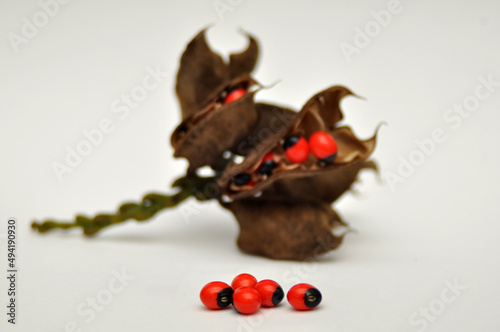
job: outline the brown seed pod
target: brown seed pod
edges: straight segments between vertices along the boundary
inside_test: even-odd
[[[318,185],[342,182],[343,186],[329,188],[333,192],[320,194],[331,202],[344,192],[341,188],[349,187],[361,168],[374,168],[374,164],[360,164],[358,168],[352,165],[365,161],[375,149],[376,135],[364,141],[357,138],[349,127],[337,127],[337,123],[343,118],[339,103],[343,97],[353,93],[346,88],[341,86],[334,86],[317,94],[308,101],[299,113],[292,113],[288,110],[277,107],[273,109],[271,105],[261,106],[256,107],[261,113],[261,119],[253,133],[270,131],[271,134],[257,142],[251,151],[240,164],[229,165],[219,180],[218,184],[225,189],[225,194],[232,199],[239,199],[252,196],[262,191],[268,190],[274,182],[279,181],[289,182],[293,179],[308,177],[313,179],[298,182],[302,188],[307,184]],[[284,138],[293,135],[299,135],[307,138],[317,130],[325,131],[331,134],[335,139],[338,145],[338,153],[333,163],[328,164],[311,156],[305,162],[300,164],[291,162],[286,158],[283,143]],[[267,153],[271,153],[275,156],[276,166],[271,174],[260,174],[258,171],[264,157]],[[238,174],[249,174],[252,180],[249,185],[236,185],[234,179]],[[276,125],[280,113],[286,119],[281,127]],[[341,170],[353,166],[351,170]],[[313,186],[309,191],[316,191]]]
[[[330,205],[350,187],[362,169],[376,170],[376,165],[367,159],[375,149],[376,135],[366,140],[359,140],[349,127],[337,125],[343,117],[340,107],[341,99],[354,93],[342,86],[333,86],[313,96],[298,113],[283,107],[259,103],[255,104],[253,100],[257,83],[250,75],[257,61],[258,47],[254,38],[248,35],[249,45],[243,52],[230,55],[228,64],[207,46],[204,29],[188,45],[181,58],[176,88],[182,114],[182,123],[172,132],[171,143],[175,150],[174,156],[188,158],[189,167],[186,175],[174,181],[173,185],[178,191],[172,195],[150,193],[139,202],[123,203],[116,212],[89,217],[78,215],[71,223],[48,220],[42,223],[34,222],[31,227],[42,233],[58,229],[81,228],[86,235],[93,236],[103,229],[133,219],[141,222],[152,217],[164,209],[173,207],[190,197],[203,201],[216,198],[222,206],[230,210],[238,220],[240,232],[237,242],[241,251],[274,259],[305,260],[337,248],[344,238],[333,233],[332,229],[346,225]],[[217,172],[212,176],[205,177],[196,173],[198,167],[209,165]],[[226,151],[230,151],[229,158],[223,156]],[[237,157],[244,160],[237,164]]]
[[[254,38],[248,35],[249,45],[246,50],[240,53],[230,55],[228,64],[224,63],[221,57],[210,49],[206,42],[204,29],[189,43],[181,58],[179,71],[177,77],[176,91],[181,107],[183,121],[174,131],[171,137],[171,143],[175,150],[174,157],[182,157],[188,159],[190,164],[188,172],[192,172],[202,166],[208,165],[213,166],[225,150],[232,150],[251,131],[258,121],[258,114],[253,104],[254,88],[257,83],[249,75],[255,65],[258,54],[258,47]],[[236,100],[226,103],[228,94],[237,89],[245,92]],[[221,128],[231,128],[231,130],[221,130]]]
[[[230,55],[229,60],[229,64],[224,63],[223,59],[216,53],[211,50],[206,41],[205,34],[207,29],[204,29],[195,36],[187,46],[181,58],[179,70],[177,76],[176,92],[181,106],[182,118],[184,120],[192,116],[199,111],[210,102],[214,95],[226,88],[229,82],[236,79],[241,76],[248,75],[253,69],[257,61],[258,53],[258,46],[256,41],[251,35],[247,34],[249,41],[247,49],[240,53]]]
[[[238,200],[222,205],[232,211],[240,226],[240,232],[237,242],[239,248],[246,253],[263,256],[274,259],[293,260],[301,260],[314,257],[337,248],[342,242],[343,236],[337,236],[332,233],[332,229],[342,224],[340,218],[327,204],[317,200],[308,200],[295,198],[288,196],[279,196],[265,194],[258,198],[252,197]]]
[[[234,213],[240,226],[240,232],[237,242],[240,249],[245,252],[274,259],[285,259],[300,260],[316,256],[336,248],[341,244],[343,237],[332,234],[332,229],[345,224],[335,211],[331,209],[330,204],[340,197],[353,183],[362,169],[377,169],[375,163],[366,160],[372,152],[375,146],[376,135],[365,141],[359,140],[349,127],[337,127],[338,122],[343,118],[339,103],[343,97],[353,94],[346,87],[335,86],[319,93],[310,99],[299,113],[280,107],[267,104],[255,104],[260,114],[259,122],[247,140],[239,145],[240,154],[247,157],[239,164],[232,164],[228,166],[219,180],[219,185],[224,188],[226,196],[234,201],[220,204]],[[307,138],[313,133],[320,130],[331,133],[338,145],[338,154],[333,163],[328,164],[311,156],[308,160],[300,164],[294,164],[287,160],[283,147],[283,139],[291,135],[300,135]],[[263,160],[272,155],[273,169],[266,173],[260,172]]]
[[[312,199],[320,200],[330,204],[337,200],[340,196],[348,190],[356,180],[360,171],[364,169],[370,169],[377,172],[377,165],[372,161],[368,160],[354,163],[351,165],[328,172],[321,172],[305,177],[294,177],[286,178],[274,182],[265,192],[276,195],[285,195],[297,198]]]

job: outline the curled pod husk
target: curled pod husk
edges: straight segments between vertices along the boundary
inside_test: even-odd
[[[235,146],[241,142],[255,126],[258,120],[258,115],[253,100],[254,92],[249,92],[238,100],[201,114],[197,119],[189,119],[183,122],[176,128],[171,137],[171,143],[174,148],[174,157],[178,157],[186,158],[189,162],[189,167],[188,172],[192,172],[198,168],[207,165],[214,167],[224,151],[230,150],[234,150]]]
[[[290,260],[302,260],[316,257],[321,254],[337,248],[342,243],[343,235],[339,236],[332,233],[332,229],[342,223],[339,217],[329,205],[320,201],[299,199],[287,196],[277,196],[265,194],[261,197],[256,198],[252,197],[241,199],[223,205],[233,213],[237,219],[240,227],[240,233],[236,243],[243,252],[275,259]]]
[[[250,152],[241,163],[229,165],[219,180],[219,186],[225,189],[224,193],[231,199],[239,199],[248,197],[270,189],[275,184],[280,188],[292,188],[288,195],[297,196],[312,195],[331,203],[347,189],[355,179],[358,172],[364,168],[376,168],[372,162],[365,162],[375,148],[376,135],[366,140],[359,140],[348,126],[336,126],[343,116],[339,106],[342,98],[348,95],[353,95],[351,91],[341,86],[334,86],[319,93],[310,99],[299,113],[295,113],[287,109],[257,104],[256,108],[261,114],[261,120],[253,132],[255,136],[263,132],[269,133],[255,144]],[[330,164],[320,160],[311,155],[304,163],[299,164],[290,162],[285,156],[285,152],[282,145],[285,138],[292,135],[299,135],[308,139],[310,135],[317,131],[324,131],[333,136],[338,145],[338,152],[336,157]],[[276,166],[271,174],[259,174],[258,170],[263,161],[264,156],[270,153],[275,156]],[[241,174],[249,174],[252,180],[248,184],[242,185],[235,184],[235,178]],[[299,185],[300,189],[292,190],[295,184]],[[279,126],[280,120],[283,125]]]
[[[242,251],[275,259],[299,260],[311,258],[337,248],[343,240],[343,235],[336,235],[331,230],[346,225],[330,205],[352,185],[361,169],[376,169],[376,165],[367,159],[375,149],[376,134],[368,140],[359,140],[348,126],[337,126],[343,117],[340,107],[341,99],[353,93],[343,86],[333,86],[313,96],[298,113],[285,108],[268,104],[255,104],[253,100],[257,83],[250,75],[257,61],[258,47],[254,38],[248,35],[249,45],[243,52],[230,55],[228,64],[208,47],[203,29],[188,45],[182,56],[177,79],[176,90],[182,113],[182,123],[172,132],[171,143],[175,150],[174,156],[187,158],[190,164],[187,173],[172,184],[179,191],[171,196],[151,192],[140,201],[123,203],[116,212],[89,217],[78,215],[71,223],[48,220],[42,223],[34,222],[31,227],[42,233],[57,229],[81,228],[90,237],[103,229],[133,219],[143,222],[164,209],[173,207],[190,197],[203,201],[215,198],[237,218],[241,230],[237,242]],[[289,139],[300,137],[303,146],[315,146],[305,141],[318,132],[335,146],[325,155],[303,153],[304,158],[295,161],[287,151]],[[216,171],[214,176],[202,177],[195,172],[198,167],[209,165]],[[241,163],[236,163],[237,156],[244,158]],[[324,149],[324,145],[319,144],[314,147]]]
[[[249,45],[246,50],[240,53],[230,55],[229,63],[225,63],[220,56],[210,49],[205,38],[205,30],[203,30],[189,43],[181,58],[177,79],[176,90],[181,107],[182,115],[182,122],[174,131],[171,137],[171,143],[175,151],[173,156],[187,158],[190,164],[188,172],[192,172],[202,166],[208,165],[213,166],[224,151],[231,150],[254,128],[258,120],[258,114],[253,104],[254,88],[257,84],[249,75],[255,65],[258,54],[258,47],[254,38],[248,35]],[[235,90],[240,90],[246,93],[236,100],[226,103],[228,94]]]
[[[337,200],[341,195],[351,188],[352,184],[355,182],[360,171],[365,169],[370,170],[377,171],[377,165],[371,160],[356,162],[349,166],[343,167],[331,172],[323,172],[307,177],[296,177],[286,178],[274,182],[265,192],[275,195],[283,195],[291,196],[295,198],[310,199],[320,200],[330,204]]]
[[[229,165],[219,180],[219,185],[225,189],[225,195],[233,201],[221,205],[233,212],[240,226],[240,232],[237,243],[242,251],[275,259],[300,260],[318,255],[337,248],[341,244],[343,237],[331,233],[334,228],[345,224],[330,205],[348,189],[356,179],[359,172],[364,169],[376,170],[376,164],[367,159],[375,148],[376,135],[367,140],[359,140],[349,127],[337,126],[343,117],[340,107],[341,98],[353,94],[346,87],[334,86],[319,93],[310,99],[299,113],[281,107],[265,104],[255,104],[260,116],[259,123],[250,135],[250,140],[239,145],[240,149],[246,157],[241,163]],[[292,135],[300,135],[308,139],[310,135],[318,130],[330,133],[335,139],[338,145],[337,156],[332,163],[327,163],[310,156],[308,160],[300,164],[293,164],[287,160],[282,146],[285,137]],[[263,158],[270,153],[273,155],[276,164],[271,174],[259,174],[259,168],[263,163]],[[241,185],[234,180],[241,174],[249,174],[251,180],[246,184]]]

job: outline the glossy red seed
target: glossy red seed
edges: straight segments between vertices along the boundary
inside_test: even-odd
[[[207,307],[211,309],[222,309],[227,307],[231,304],[232,300],[232,296],[233,290],[229,285],[223,282],[218,281],[214,281],[207,284],[203,287],[200,293],[200,298],[203,304]]]
[[[231,284],[231,287],[235,290],[241,287],[249,287],[253,288],[257,283],[257,279],[253,276],[249,274],[245,273],[239,275],[234,278]]]
[[[326,159],[338,153],[338,148],[337,144],[335,140],[328,132],[319,131],[312,134],[309,139],[309,146],[312,153],[315,157],[321,160]]]
[[[246,92],[246,90],[242,88],[238,88],[228,93],[228,94],[224,100],[224,104],[227,104],[232,102],[242,97]]]
[[[296,285],[291,288],[287,294],[287,299],[292,306],[297,310],[312,310],[321,303],[322,297],[321,293],[313,286],[309,284],[302,283]]]
[[[261,304],[261,298],[259,293],[254,288],[250,287],[240,287],[234,291],[233,296],[233,305],[236,310],[240,313],[245,314],[252,314],[256,312],[260,308]]]
[[[273,153],[271,152],[267,153],[264,157],[263,156],[262,163],[269,160],[274,161],[275,158]]]
[[[284,298],[284,294],[283,290],[279,284],[275,281],[266,279],[267,280],[262,280],[258,282],[256,286],[254,287],[256,291],[258,291],[261,297],[262,305],[268,307],[274,307],[278,305]]]
[[[307,141],[304,137],[300,136],[291,136],[286,138],[284,144],[285,154],[288,160],[289,160],[293,163],[303,163],[308,159],[310,150],[309,149],[309,145]]]

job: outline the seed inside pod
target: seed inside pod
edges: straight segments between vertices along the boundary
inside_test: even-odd
[[[270,176],[275,168],[277,167],[277,164],[273,153],[268,153],[263,157],[262,162],[259,168],[258,173],[262,175],[265,175]]]
[[[247,173],[239,173],[241,174],[237,174],[232,180],[235,185],[240,186],[251,184],[252,179],[252,175]]]
[[[307,141],[303,136],[293,135],[286,138],[283,145],[283,149],[285,150],[285,154],[288,159],[293,163],[301,163],[305,162],[308,158],[310,149],[309,150],[309,145]]]
[[[181,137],[185,136],[187,132],[209,114],[213,111],[218,109],[224,105],[231,103],[241,98],[246,94],[252,91],[252,89],[257,83],[251,78],[247,76],[243,76],[236,79],[231,82],[223,89],[212,97],[210,102],[191,116],[185,120],[177,127],[172,136],[172,143],[174,147],[178,144]]]
[[[307,102],[299,113],[277,107],[273,108],[259,107],[260,117],[258,127],[254,132],[266,132],[270,129],[274,134],[256,144],[254,151],[246,155],[241,163],[233,164],[225,177],[219,181],[220,186],[226,188],[225,193],[230,198],[240,198],[254,196],[257,192],[265,190],[277,181],[279,185],[287,183],[293,179],[306,178],[317,174],[335,172],[340,175],[343,168],[364,160],[371,154],[375,146],[376,135],[366,140],[361,140],[357,138],[350,127],[336,125],[342,118],[339,105],[340,101],[344,96],[352,94],[349,90],[343,87],[335,86],[323,91],[314,96]],[[231,174],[247,173],[252,175],[252,185],[235,186]],[[286,127],[276,131],[276,123],[285,118]]]
[[[318,131],[309,136],[309,146],[313,155],[320,160],[324,162],[329,163],[333,162],[336,156],[338,151],[338,147],[336,142],[334,138],[328,133],[323,131]]]
[[[246,90],[242,88],[237,88],[229,92],[228,93],[223,102],[225,104],[231,103],[232,102],[242,97],[246,92]]]

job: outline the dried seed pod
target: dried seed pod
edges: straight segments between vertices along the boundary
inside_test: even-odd
[[[207,105],[217,92],[223,91],[228,85],[228,83],[239,77],[250,74],[256,64],[258,55],[258,46],[256,41],[251,35],[245,34],[249,39],[249,44],[246,50],[240,53],[230,55],[229,60],[229,64],[224,63],[223,59],[216,53],[211,50],[206,41],[205,34],[207,29],[204,29],[195,36],[187,46],[181,58],[179,70],[177,75],[176,92],[181,106],[182,114],[182,119],[185,120],[200,111],[203,107]]]
[[[239,143],[247,137],[248,133],[252,131],[256,124],[258,119],[258,115],[253,102],[253,91],[245,95],[239,99],[203,114],[195,121],[191,118],[181,123],[172,134],[171,143],[175,150],[174,157],[182,157],[187,159],[190,163],[188,172],[192,172],[198,168],[206,165],[213,166],[221,156],[224,151],[230,150],[234,150]],[[231,128],[231,130],[221,130],[221,128]]]
[[[280,137],[285,134],[292,121],[296,119],[297,113],[289,109],[279,106],[269,104],[258,103],[254,104],[259,118],[256,125],[246,138],[239,143],[234,151],[238,155],[243,156],[247,156],[251,153],[255,154],[257,149],[260,152],[257,157],[260,157],[260,153],[264,153],[263,148],[276,142],[276,137]],[[256,161],[259,158],[255,158]]]
[[[339,217],[327,204],[317,200],[311,200],[299,199],[288,196],[275,196],[264,193],[259,199],[254,197],[236,200],[222,205],[233,212],[240,226],[240,232],[237,242],[239,248],[246,253],[263,256],[274,259],[293,260],[300,260],[316,256],[336,248],[341,244],[343,236],[337,236],[332,233],[332,229],[343,224]]]
[[[337,122],[343,118],[339,105],[342,98],[353,93],[346,87],[334,86],[319,93],[310,99],[299,113],[294,113],[288,110],[268,105],[262,106],[257,103],[256,108],[260,113],[261,120],[253,132],[271,132],[253,146],[252,150],[242,163],[229,166],[219,180],[219,185],[226,189],[225,194],[232,199],[237,199],[249,197],[261,191],[267,190],[276,181],[285,181],[293,178],[314,177],[323,173],[329,174],[317,179],[328,179],[323,183],[328,183],[338,181],[333,173],[338,172],[340,178],[349,173],[355,175],[342,180],[349,180],[348,187],[354,180],[358,171],[369,166],[368,164],[361,164],[359,169],[355,167],[350,170],[342,171],[342,169],[364,161],[369,157],[375,147],[376,135],[369,139],[364,141],[358,139],[349,127],[337,127]],[[282,145],[285,139],[293,135],[300,135],[306,138],[318,131],[325,131],[334,138],[338,146],[338,150],[335,160],[331,163],[327,163],[318,159],[311,155],[307,160],[299,164],[289,161]],[[242,187],[232,185],[231,177],[241,173],[253,174],[254,183],[253,187]],[[260,174],[258,170],[264,156],[271,152],[275,157],[276,166],[270,174]],[[332,194],[325,196],[338,197],[338,188],[331,187]],[[277,126],[279,115],[286,119],[281,126]],[[316,188],[308,188],[314,191]]]
[[[204,29],[188,45],[181,58],[176,87],[182,113],[182,121],[172,134],[171,143],[175,150],[174,156],[187,158],[190,164],[186,175],[174,181],[173,187],[180,189],[174,195],[147,194],[140,203],[126,202],[114,213],[97,215],[91,218],[78,215],[73,222],[58,222],[50,219],[42,223],[33,222],[32,227],[42,233],[57,229],[81,228],[90,237],[105,228],[132,219],[144,221],[164,209],[173,207],[192,196],[201,201],[217,198],[222,206],[233,212],[241,229],[237,243],[242,251],[275,259],[302,260],[335,249],[341,244],[343,237],[332,233],[332,229],[345,224],[330,205],[351,186],[362,169],[376,169],[376,165],[367,159],[375,148],[376,134],[368,140],[359,140],[349,127],[337,126],[343,117],[339,104],[343,97],[354,94],[343,86],[333,86],[313,96],[298,113],[283,107],[260,103],[255,104],[253,99],[257,83],[250,75],[257,61],[258,47],[255,39],[248,35],[249,45],[245,51],[230,55],[228,64],[207,46]],[[311,135],[320,132],[327,141],[313,143],[312,153],[307,152],[303,143],[301,158],[294,153],[287,156],[285,151],[290,145],[286,138],[297,137],[310,141]],[[207,294],[211,301],[209,305],[217,308],[229,305],[229,288],[227,292]],[[209,165],[215,170],[214,176],[202,177],[195,172],[199,167]],[[237,156],[244,160],[237,164]]]
[[[331,204],[335,201],[344,193],[348,190],[355,181],[360,171],[366,169],[377,171],[377,165],[372,161],[364,161],[354,163],[348,166],[339,168],[328,172],[319,172],[310,176],[284,178],[275,182],[267,188],[266,193],[277,195],[284,195],[306,199],[317,199]]]
[[[272,153],[267,153],[263,158],[261,164],[258,169],[258,173],[262,175],[267,175],[267,176],[271,175],[273,171],[276,167],[277,165],[275,161],[274,154]]]
[[[190,164],[188,172],[194,172],[197,168],[207,165],[214,166],[224,151],[231,150],[248,135],[258,122],[258,115],[253,102],[254,88],[257,83],[249,75],[256,63],[258,52],[258,47],[254,38],[248,35],[249,45],[245,51],[230,56],[228,64],[224,63],[221,57],[210,49],[206,42],[204,29],[189,43],[181,58],[181,62],[177,78],[176,92],[181,106],[183,121],[174,131],[171,137],[171,143],[175,150],[174,157],[182,157],[188,159]],[[221,130],[221,128],[231,128],[231,130]],[[234,95],[234,91],[238,91],[238,96]]]

